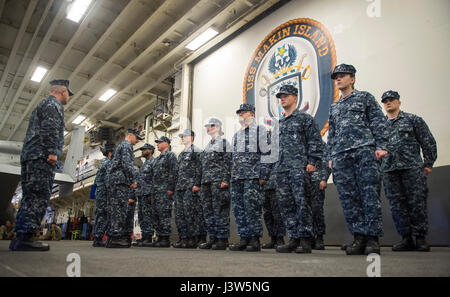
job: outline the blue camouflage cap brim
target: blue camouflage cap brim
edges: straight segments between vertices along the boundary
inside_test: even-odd
[[[381,102],[383,103],[389,98],[400,99],[400,97],[399,93],[395,91],[390,90],[385,92],[384,92],[382,96]]]
[[[251,104],[241,104],[239,109],[236,112],[236,114],[238,114],[242,111],[248,111],[255,112],[255,106]]]
[[[75,94],[70,90],[69,83],[71,83],[67,80],[59,79],[55,80],[53,80],[48,83],[52,86],[55,85],[64,86],[66,87],[69,94],[69,96],[73,96]]]
[[[278,93],[276,95],[277,98],[279,98],[284,94],[289,95],[293,95],[298,96],[298,89],[292,85],[283,85],[280,89]]]
[[[336,79],[337,75],[337,74],[342,73],[346,74],[350,74],[354,75],[356,72],[356,70],[354,66],[352,65],[344,64],[340,64],[335,67],[331,75],[331,79]]]

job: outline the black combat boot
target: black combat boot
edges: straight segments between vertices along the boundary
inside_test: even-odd
[[[367,240],[365,236],[357,233],[354,234],[354,239],[353,243],[346,248],[346,254],[349,255],[363,255],[364,253]]]
[[[48,244],[43,243],[39,241],[35,241],[34,234],[32,233],[17,233],[16,238],[12,239],[10,244],[9,249],[13,251],[48,251],[50,248]]]
[[[122,237],[112,237],[110,241],[107,246],[109,248],[128,248],[130,247],[129,242],[126,238]]]
[[[249,243],[246,248],[246,251],[249,252],[254,252],[261,251],[261,248],[260,241],[259,237],[252,237]]]
[[[249,239],[245,237],[241,237],[240,240],[240,242],[236,244],[231,244],[229,248],[230,251],[241,251],[245,250],[247,246],[249,243]]]
[[[214,237],[210,237],[208,242],[207,242],[200,244],[199,243],[199,248],[202,249],[211,249],[212,247],[215,243],[217,239]]]
[[[277,237],[275,236],[271,236],[271,241],[267,243],[262,245],[262,249],[271,249],[275,248]]]
[[[278,246],[280,246],[285,244],[284,238],[282,237],[277,237],[276,240],[276,242],[274,246],[275,250],[277,247]]]
[[[180,240],[174,243],[172,243],[172,246],[175,248],[185,248],[186,244],[186,239],[180,239]]]
[[[132,246],[142,247],[142,244],[144,239],[142,238],[140,239],[138,239],[134,242],[133,242]]]
[[[96,247],[105,247],[106,243],[102,241],[102,238],[96,237],[98,238],[94,238],[93,245],[91,246]]]
[[[323,250],[325,249],[323,240],[323,236],[317,236],[314,241],[314,245],[313,249],[318,250]]]
[[[214,250],[226,250],[226,249],[228,245],[228,238],[218,238],[216,242],[212,245],[211,249]]]
[[[280,253],[290,253],[294,251],[295,251],[299,244],[300,239],[296,238],[290,238],[289,242],[286,244],[277,246],[276,251]]]
[[[394,245],[393,244],[392,251],[414,251],[416,248],[415,243],[411,235],[407,235],[402,238],[402,241]]]
[[[311,238],[300,238],[299,244],[297,248],[295,249],[295,253],[305,254],[306,253],[310,253],[312,252],[311,243]]]
[[[170,241],[169,236],[161,236],[161,240],[153,245],[156,247],[165,248],[169,248],[170,246]]]
[[[419,251],[424,252],[428,252],[430,251],[430,247],[426,241],[424,236],[416,236],[416,250]]]
[[[206,244],[206,237],[208,236],[204,235],[199,235],[198,238],[197,247],[198,247],[203,244]]]
[[[376,253],[376,254],[380,255],[380,249],[379,240],[377,236],[367,236],[367,241],[366,246],[364,252],[365,255],[368,255],[372,253]]]
[[[191,237],[186,240],[186,244],[185,244],[184,248],[188,248],[188,249],[192,248],[196,248],[197,246],[197,241],[195,237]]]
[[[153,247],[153,243],[154,244],[151,236],[144,238],[142,242],[142,246],[145,247]]]

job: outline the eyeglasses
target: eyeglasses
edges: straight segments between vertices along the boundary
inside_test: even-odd
[[[384,103],[392,102],[399,99],[396,98],[386,98],[381,101]]]

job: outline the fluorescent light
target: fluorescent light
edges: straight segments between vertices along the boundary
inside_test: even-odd
[[[72,5],[69,12],[68,13],[66,18],[73,21],[78,23],[86,11],[92,1],[93,0],[75,0]]]
[[[113,89],[108,89],[99,99],[99,100],[104,102],[110,99],[113,95],[117,93],[117,91]]]
[[[209,28],[188,44],[186,47],[187,48],[191,50],[195,50],[204,44],[218,34],[218,32],[211,28]]]
[[[31,76],[31,80],[40,83],[42,79],[48,70],[46,68],[38,66],[35,71],[32,77]]]
[[[82,115],[79,115],[72,123],[77,125],[84,121],[86,117]]]

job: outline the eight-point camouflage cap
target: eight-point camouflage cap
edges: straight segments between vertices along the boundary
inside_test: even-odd
[[[145,143],[147,144],[145,144],[141,147],[138,149],[143,150],[148,149],[154,151],[155,151],[155,149],[153,145],[149,144]]]
[[[387,91],[383,93],[381,102],[384,103],[385,99],[390,98],[400,99],[400,95],[395,91],[390,90],[388,91]]]
[[[239,109],[236,112],[236,114],[238,114],[242,111],[250,111],[255,112],[255,106],[251,104],[248,104],[244,103],[246,104],[241,104]]]
[[[331,73],[331,77],[333,80],[336,79],[336,75],[339,73],[344,73],[353,74],[353,76],[356,72],[356,70],[354,66],[352,65],[345,64],[341,64],[336,66],[332,74]]]
[[[220,126],[221,128],[222,124],[222,123],[219,119],[215,118],[210,118],[206,124],[203,126],[208,127],[209,127],[213,125],[216,126]]]
[[[189,129],[185,129],[184,132],[179,134],[180,139],[181,138],[185,136],[191,136],[195,137],[195,135],[194,131],[193,131]]]
[[[69,82],[68,80],[58,79],[59,80],[54,80],[50,81],[50,84],[51,86],[56,85],[64,86],[67,88],[69,95],[69,96],[73,96],[75,94],[70,90],[69,86]]]
[[[137,135],[135,136],[139,139],[137,140],[143,140],[144,138],[140,136],[140,132],[136,129],[131,129],[131,128],[127,130],[127,133],[131,133],[135,135]]]
[[[292,85],[283,85],[280,89],[278,93],[276,95],[277,99],[278,97],[279,99],[282,94],[293,95],[297,96],[298,94],[298,89]]]
[[[155,143],[167,142],[169,145],[171,141],[168,137],[164,136],[161,136],[159,139],[155,140]]]

